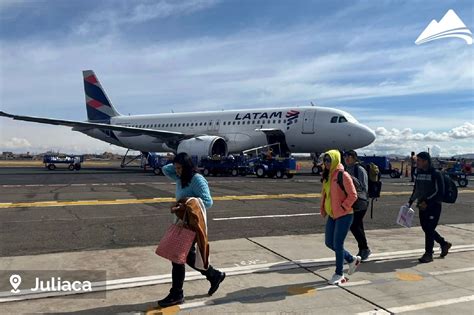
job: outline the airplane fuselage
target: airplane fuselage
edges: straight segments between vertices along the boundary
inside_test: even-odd
[[[218,136],[225,139],[230,153],[236,153],[248,149],[268,144],[267,134],[262,130],[279,129],[284,133],[286,142],[291,152],[297,153],[321,152],[333,148],[343,150],[355,149],[363,147],[373,142],[375,138],[374,133],[368,128],[358,122],[348,113],[337,109],[320,107],[292,107],[290,108],[273,108],[250,110],[235,110],[208,112],[123,116],[112,117],[110,123],[116,125],[176,132],[192,135],[199,135]],[[83,132],[92,137],[120,146],[144,152],[153,152],[174,151],[165,144],[150,136],[143,135],[130,137],[121,133],[108,130],[91,129]]]

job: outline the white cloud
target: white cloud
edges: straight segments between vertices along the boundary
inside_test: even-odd
[[[383,127],[379,127],[375,129],[376,135],[383,141],[437,141],[441,142],[448,141],[456,139],[473,139],[474,133],[474,125],[469,122],[466,122],[461,126],[454,128],[447,132],[438,132],[430,131],[425,134],[419,132],[415,132],[410,128],[406,128],[402,130],[394,128],[389,130]]]
[[[454,128],[449,132],[449,136],[454,139],[460,139],[469,138],[474,139],[474,124],[467,122],[464,125]]]
[[[436,131],[428,131],[427,133],[415,132],[410,128],[406,128],[401,130],[395,128],[387,129],[383,127],[379,127],[375,129],[377,137],[375,142],[371,145],[361,150],[362,153],[371,154],[407,154],[412,151],[418,152],[422,150],[426,150],[430,149],[434,156],[449,156],[474,152],[474,144],[472,134],[474,125],[469,122],[465,122],[464,124],[448,131],[434,132]]]
[[[83,19],[86,20],[75,29],[76,34],[83,35],[88,35],[92,34],[97,36],[97,31],[108,32],[113,31],[117,31],[120,26],[127,24],[134,24],[141,23],[156,19],[165,18],[172,16],[178,16],[191,14],[191,13],[212,7],[217,4],[220,0],[193,0],[167,1],[161,0],[142,3],[131,2],[127,2],[112,8],[108,8],[94,12]]]
[[[1,142],[0,147],[4,149],[15,149],[13,150],[20,149],[24,149],[29,148],[32,146],[30,142],[26,139],[22,138],[13,137],[2,143]]]

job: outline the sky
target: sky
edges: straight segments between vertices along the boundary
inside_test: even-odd
[[[405,1],[369,0],[354,1],[186,0],[157,0],[153,1],[93,0],[72,1],[60,0],[0,0],[0,110],[15,114],[78,120],[86,120],[86,115],[81,70],[91,69],[95,71],[117,110],[123,114],[146,114],[214,110],[262,108],[280,106],[308,106],[312,102],[319,106],[335,107],[347,111],[376,132],[378,140],[360,151],[367,154],[407,154],[428,149],[444,156],[474,152],[474,47],[457,38],[442,39],[416,46],[414,41],[433,19],[439,21],[449,9],[453,9],[470,30],[474,32],[474,1]],[[49,150],[71,153],[101,153],[105,151],[123,153],[127,150],[94,139],[64,127],[43,125],[0,118],[0,151],[40,153]]]

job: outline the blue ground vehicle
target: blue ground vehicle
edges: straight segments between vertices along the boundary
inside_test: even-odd
[[[382,175],[383,174],[389,174],[391,178],[400,178],[402,174],[398,168],[393,168],[388,157],[380,156],[359,156],[358,158],[362,163],[368,165],[366,164],[374,163],[379,169]]]
[[[261,158],[257,158],[248,163],[253,170],[257,177],[262,178],[266,176],[270,178],[276,177],[278,178],[282,178],[285,176],[288,178],[292,178],[296,172],[296,161],[293,157],[288,157],[282,158],[279,157],[270,159]]]
[[[250,172],[249,168],[248,161],[244,156],[229,156],[225,157],[212,157],[202,158],[200,162],[200,166],[202,170],[202,174],[205,176],[216,175],[246,176]]]
[[[163,175],[162,171],[162,167],[168,164],[172,163],[173,159],[171,157],[158,155],[155,153],[148,153],[147,160],[147,164],[152,168],[155,175]]]
[[[82,156],[77,155],[77,156],[72,155],[68,155],[63,157],[51,155],[45,155],[43,158],[43,162],[46,168],[50,170],[54,170],[57,168],[56,164],[66,164],[68,165],[68,169],[72,171],[75,170],[80,170],[81,168],[81,164],[84,160],[84,157]]]

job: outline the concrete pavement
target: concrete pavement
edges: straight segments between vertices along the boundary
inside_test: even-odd
[[[374,254],[350,279],[348,283],[340,287],[329,286],[325,283],[334,271],[333,253],[324,247],[324,235],[319,234],[261,237],[216,241],[211,243],[211,259],[213,265],[227,272],[228,276],[217,293],[212,297],[207,297],[208,282],[195,272],[188,271],[185,286],[186,302],[182,306],[159,310],[156,306],[156,300],[166,295],[170,286],[170,263],[154,254],[154,246],[25,256],[5,257],[0,258],[0,269],[15,270],[46,269],[55,270],[107,270],[107,279],[110,285],[105,298],[95,298],[99,293],[83,294],[68,298],[60,297],[38,298],[34,294],[19,296],[20,301],[7,302],[6,293],[0,293],[2,314],[35,313],[56,313],[75,312],[79,314],[103,314],[124,313],[139,314],[212,313],[216,314],[239,313],[322,313],[329,314],[352,313],[379,314],[411,312],[418,314],[444,314],[448,313],[469,314],[474,304],[474,264],[474,224],[448,224],[439,227],[439,232],[454,244],[452,251],[445,259],[437,259],[429,264],[418,264],[417,259],[423,252],[423,233],[419,227],[409,229],[401,228],[367,231],[370,246]],[[345,245],[351,251],[356,253],[356,243],[350,234]],[[2,279],[0,291],[8,291],[8,280]]]

